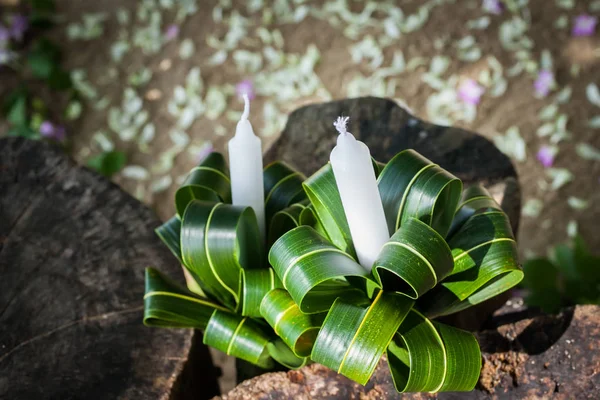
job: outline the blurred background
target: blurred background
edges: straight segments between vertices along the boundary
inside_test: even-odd
[[[600,89],[600,36],[597,25],[600,8],[599,0],[453,0],[404,1],[203,0],[0,0],[0,97],[2,104],[0,135],[15,135],[58,142],[78,162],[100,171],[166,219],[174,213],[173,194],[190,169],[212,150],[224,151],[242,111],[241,92],[252,98],[251,119],[256,133],[262,137],[265,150],[277,139],[291,111],[305,104],[366,95],[392,98],[424,120],[465,128],[485,136],[512,159],[519,175],[524,197],[518,246],[523,260],[547,255],[556,246],[580,234],[592,249],[600,247]]]

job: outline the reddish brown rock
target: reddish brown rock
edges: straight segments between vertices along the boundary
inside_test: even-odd
[[[568,308],[557,315],[534,315],[529,311],[512,306],[523,302],[517,299],[501,309],[488,325],[487,329],[477,334],[483,353],[483,367],[479,383],[474,391],[466,393],[414,394],[401,395],[395,391],[385,359],[381,361],[369,383],[364,387],[319,364],[314,364],[295,371],[270,373],[245,381],[220,399],[224,400],[267,399],[424,399],[432,398],[447,399],[539,399],[543,398],[564,399],[600,399],[600,307],[591,305]]]

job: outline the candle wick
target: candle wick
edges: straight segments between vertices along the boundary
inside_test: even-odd
[[[349,117],[345,117],[341,116],[336,119],[333,124],[337,131],[341,134],[348,134],[347,129],[347,124],[349,120]]]
[[[243,94],[244,104],[244,109],[243,113],[241,117],[242,120],[247,120],[249,116],[250,109],[249,98],[247,94],[245,93]]]

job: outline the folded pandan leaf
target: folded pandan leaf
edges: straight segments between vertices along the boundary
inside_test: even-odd
[[[462,310],[490,298],[516,285],[524,276],[517,261],[516,245],[507,216],[484,188],[476,185],[463,191],[460,180],[412,150],[406,150],[395,156],[387,165],[373,161],[391,239],[383,246],[370,273],[357,263],[354,247],[334,176],[329,163],[307,179],[282,162],[265,167],[264,184],[267,225],[268,265],[253,209],[232,206],[228,175],[223,157],[215,153],[193,171],[176,195],[177,215],[157,229],[157,233],[196,281],[205,295],[198,295],[176,284],[153,269],[147,269],[144,323],[151,326],[193,327],[204,330],[204,343],[267,369],[276,361],[290,368],[298,368],[311,361],[318,362],[362,384],[367,383],[385,351],[396,389],[401,392],[470,391],[478,381],[482,357],[473,334],[428,319]]]

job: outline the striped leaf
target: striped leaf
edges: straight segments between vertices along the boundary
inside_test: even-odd
[[[231,202],[231,193],[229,176],[224,157],[219,153],[213,152],[203,161],[201,165],[192,170],[182,185],[177,191],[175,197],[175,204],[178,215],[182,217],[188,204],[194,199],[212,202]]]

